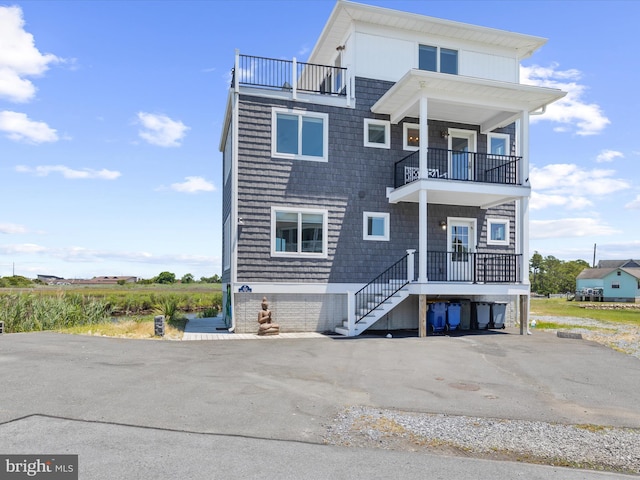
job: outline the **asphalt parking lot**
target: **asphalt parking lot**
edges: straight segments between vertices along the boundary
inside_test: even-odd
[[[429,478],[478,478],[478,471],[506,478],[559,478],[556,468],[542,466],[375,450],[343,448],[323,445],[323,437],[338,413],[351,406],[358,405],[418,412],[640,428],[640,360],[588,341],[562,338],[540,332],[525,337],[509,330],[492,334],[451,337],[338,339],[332,338],[184,342],[118,339],[45,333],[0,335],[0,367],[2,374],[0,401],[0,453],[78,453],[81,479],[158,478],[384,478],[402,471],[401,478],[424,478],[425,468],[432,473]],[[562,478],[624,478],[616,474],[563,470]]]

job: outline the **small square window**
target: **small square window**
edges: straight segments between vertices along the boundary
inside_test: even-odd
[[[509,246],[509,220],[505,219],[487,219],[487,245],[502,245]]]
[[[420,140],[419,124],[405,123],[403,125],[403,150],[419,150]]]
[[[614,289],[619,289],[620,287],[620,283],[618,282],[612,282],[611,288]]]
[[[371,119],[364,119],[364,129],[365,133],[364,146],[378,148],[390,148],[390,121]]]
[[[363,239],[368,240],[389,241],[389,213],[364,212],[363,217]]]

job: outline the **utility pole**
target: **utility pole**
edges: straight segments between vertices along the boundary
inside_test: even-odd
[[[597,244],[594,243],[594,248],[593,259],[592,268],[595,268],[596,256],[596,248]]]

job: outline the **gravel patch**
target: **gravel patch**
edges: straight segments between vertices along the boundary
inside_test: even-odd
[[[532,314],[530,317],[531,321],[542,322],[549,322],[562,325],[562,329],[545,329],[544,331],[558,332],[558,330],[575,333],[580,333],[583,339],[596,342],[619,351],[633,356],[640,359],[640,326],[628,325],[582,318],[570,317],[544,316]],[[535,327],[530,330],[534,335],[537,327]]]
[[[455,416],[440,414],[421,414],[359,406],[354,406],[341,413],[327,431],[325,442],[334,445],[357,447],[376,447],[386,449],[399,449],[517,461],[640,474],[640,430],[589,425],[564,425],[543,422]]]
[[[359,406],[353,406],[341,413],[327,429],[325,443],[333,445],[418,451],[561,466],[636,474],[640,474],[640,429],[620,428],[592,425],[567,425],[533,421],[415,413]],[[541,316],[532,314],[530,320],[559,324],[562,328],[544,331],[579,333],[584,340],[593,341],[640,359],[640,326],[627,325],[574,317]],[[534,336],[538,327],[530,329]]]

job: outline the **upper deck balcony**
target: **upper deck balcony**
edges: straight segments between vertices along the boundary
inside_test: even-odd
[[[427,148],[427,170],[420,176],[419,151],[413,152],[394,164],[394,188],[387,193],[390,203],[405,202],[418,202],[420,189],[428,190],[428,203],[475,206],[486,208],[509,202],[530,195],[530,187],[522,180],[521,164],[522,158],[517,156]]]
[[[240,54],[236,51],[235,65],[232,71],[231,87],[242,93],[262,96],[281,97],[296,100],[347,106],[351,105],[351,84],[347,68],[341,67],[300,62],[295,59],[285,60],[245,55]]]

